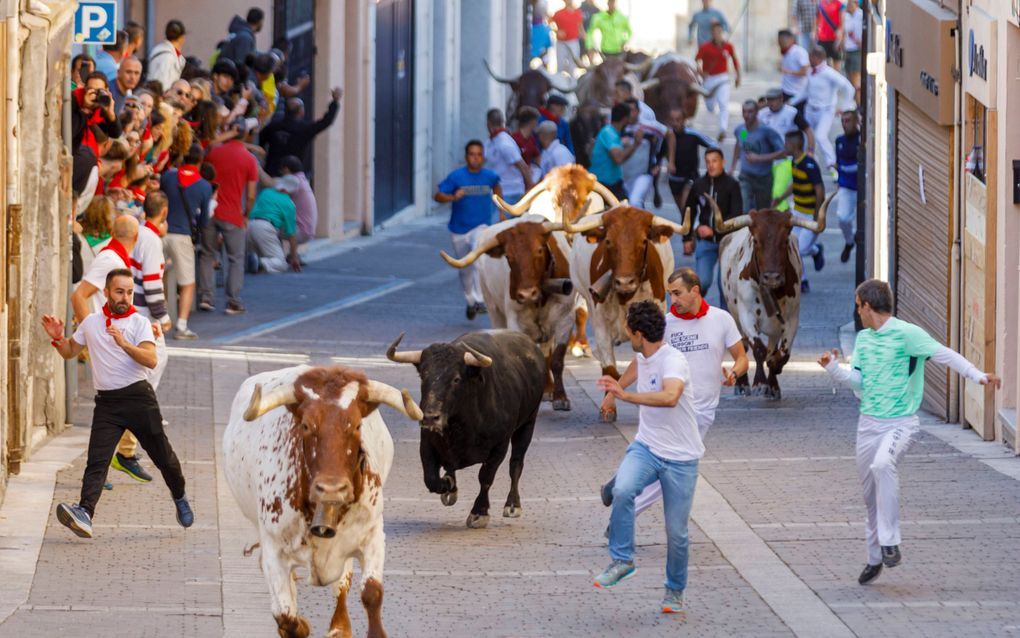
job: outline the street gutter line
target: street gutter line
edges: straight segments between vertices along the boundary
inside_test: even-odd
[[[302,322],[318,318],[325,315],[365,303],[413,285],[413,281],[405,279],[395,279],[387,284],[359,293],[342,298],[314,309],[290,315],[277,320],[257,325],[229,336],[213,339],[212,343],[220,345],[228,345],[263,335]]]

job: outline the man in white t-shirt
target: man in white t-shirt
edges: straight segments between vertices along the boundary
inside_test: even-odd
[[[79,503],[73,504],[59,503],[57,510],[58,521],[80,537],[92,539],[92,521],[114,453],[124,431],[132,431],[162,474],[174,500],[178,522],[183,528],[193,525],[194,516],[185,493],[185,482],[180,463],[164,431],[158,403],[154,391],[146,379],[146,371],[155,368],[157,363],[154,330],[150,321],[137,313],[131,302],[134,294],[133,276],[129,268],[116,268],[107,275],[104,291],[107,302],[100,312],[90,314],[83,319],[70,339],[64,338],[64,322],[50,315],[42,316],[42,324],[58,353],[64,359],[76,358],[88,345],[96,396],[86,464]]]
[[[698,462],[704,451],[690,392],[691,372],[685,355],[664,343],[665,319],[656,302],[648,300],[632,304],[627,311],[627,333],[637,361],[637,392],[628,392],[611,376],[603,376],[598,381],[599,386],[614,397],[640,406],[638,431],[634,442],[629,445],[618,471],[613,493],[614,499],[609,528],[609,552],[613,563],[594,580],[594,587],[609,588],[634,574],[634,513],[635,499],[645,487],[658,480],[663,486],[667,541],[666,592],[660,609],[664,613],[683,612],[689,557],[688,524],[698,473]]]
[[[523,159],[519,146],[506,129],[503,113],[498,109],[490,109],[487,114],[487,126],[490,138],[484,145],[484,154],[487,168],[493,171],[499,176],[504,200],[513,205],[534,185],[530,169]]]
[[[749,362],[741,336],[731,315],[726,311],[709,305],[702,295],[700,280],[692,268],[680,268],[669,275],[667,288],[671,299],[670,311],[666,315],[665,342],[685,354],[692,371],[690,392],[700,435],[703,440],[714,421],[722,386],[733,386],[737,378],[747,373]],[[639,515],[662,496],[660,483],[652,483],[640,494],[635,503],[635,516]],[[636,374],[633,360],[619,381],[624,388],[631,384]],[[607,393],[602,405],[603,409],[615,410],[615,397]],[[722,365],[727,351],[734,362],[730,369]],[[603,488],[604,498],[611,495],[614,479]]]
[[[781,86],[785,99],[788,100],[804,92],[811,66],[807,50],[796,42],[796,37],[790,30],[784,29],[778,32],[778,43],[782,57],[780,65],[780,70],[782,74]]]

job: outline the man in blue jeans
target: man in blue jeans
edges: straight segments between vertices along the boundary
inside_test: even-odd
[[[666,592],[660,608],[663,613],[679,613],[684,611],[684,593],[687,582],[689,544],[688,524],[698,473],[698,460],[705,454],[690,393],[685,391],[691,380],[690,368],[684,354],[664,343],[665,317],[655,302],[649,300],[630,305],[627,316],[627,333],[636,356],[638,371],[636,392],[625,391],[614,377],[604,376],[597,381],[599,386],[614,397],[640,406],[638,431],[617,471],[609,529],[609,548],[612,564],[592,583],[599,588],[608,588],[633,575],[635,498],[649,485],[658,480],[662,486],[667,536]]]

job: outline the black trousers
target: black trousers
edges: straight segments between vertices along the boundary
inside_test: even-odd
[[[624,184],[622,179],[611,185],[606,185],[609,190],[621,201],[628,197]]]
[[[127,430],[133,434],[161,473],[174,499],[185,496],[185,482],[180,463],[163,429],[161,414],[155,393],[147,381],[142,380],[121,389],[97,392],[86,465],[79,504],[92,515],[102,492],[112,458],[123,432]]]

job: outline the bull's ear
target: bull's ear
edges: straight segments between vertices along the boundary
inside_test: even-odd
[[[604,227],[600,226],[596,228],[585,232],[583,234],[587,241],[592,244],[597,243],[602,240],[605,236],[605,231]]]
[[[668,240],[673,234],[673,228],[665,225],[653,225],[649,231],[649,240],[656,243],[662,243]]]

